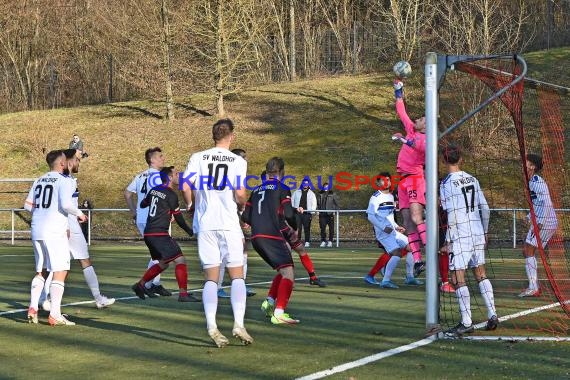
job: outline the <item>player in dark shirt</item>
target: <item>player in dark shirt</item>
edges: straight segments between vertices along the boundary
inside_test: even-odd
[[[294,279],[294,266],[290,248],[282,234],[282,218],[286,220],[290,227],[295,230],[297,226],[293,209],[291,205],[291,192],[281,181],[284,175],[284,160],[278,157],[272,157],[266,165],[267,180],[253,190],[242,215],[242,220],[251,226],[252,242],[253,247],[263,259],[267,263],[278,272],[274,278],[266,299],[262,304],[261,308],[271,320],[272,324],[296,324],[300,321],[291,317],[284,312],[293,291]]]
[[[133,285],[132,289],[139,298],[145,299],[145,294],[152,298],[157,296],[143,285],[150,281],[168,267],[171,262],[175,263],[175,274],[179,288],[178,302],[200,302],[192,295],[188,294],[187,285],[187,266],[182,252],[178,244],[170,235],[169,231],[172,217],[183,230],[187,232],[189,236],[193,236],[193,231],[186,223],[180,211],[178,197],[172,187],[178,185],[178,174],[173,166],[163,168],[160,172],[162,184],[151,189],[140,205],[143,208],[149,207],[149,211],[146,226],[144,232],[144,240],[150,251],[152,259],[159,262],[147,270],[138,282]]]

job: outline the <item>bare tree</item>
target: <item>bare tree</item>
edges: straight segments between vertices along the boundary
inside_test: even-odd
[[[162,0],[161,5],[161,12],[162,32],[163,40],[162,44],[163,56],[163,67],[165,80],[166,94],[166,114],[168,120],[174,120],[174,107],[172,87],[171,72],[170,47],[171,43],[171,38],[167,0]]]

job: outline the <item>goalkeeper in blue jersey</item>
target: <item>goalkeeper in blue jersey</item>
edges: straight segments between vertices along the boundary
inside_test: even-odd
[[[536,154],[528,154],[526,157],[526,166],[529,179],[529,186],[530,198],[533,207],[536,220],[536,229],[531,218],[531,213],[528,214],[527,219],[530,225],[523,249],[523,254],[525,258],[525,268],[529,283],[528,288],[519,294],[519,297],[535,297],[540,295],[540,289],[538,284],[537,269],[537,261],[535,255],[540,243],[541,248],[546,248],[549,241],[555,233],[558,225],[557,219],[551,199],[548,187],[543,178],[538,175],[543,166],[542,157]],[[538,233],[540,239],[537,239],[536,233]]]

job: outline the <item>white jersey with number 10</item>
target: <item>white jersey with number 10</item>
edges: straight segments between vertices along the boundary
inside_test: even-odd
[[[234,190],[245,185],[244,182],[247,170],[247,162],[241,157],[224,148],[213,148],[193,154],[190,159],[181,181],[187,181],[193,184],[192,190],[195,195],[195,211],[193,225],[194,232],[198,233],[202,231],[223,230],[241,232],[237,206],[234,195]]]

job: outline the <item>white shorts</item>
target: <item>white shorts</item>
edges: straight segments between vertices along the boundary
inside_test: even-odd
[[[468,268],[474,268],[485,264],[485,240],[484,236],[471,236],[473,237],[460,238],[454,241],[450,245],[451,251],[449,254],[449,270],[464,270]]]
[[[556,225],[547,228],[543,227],[540,231],[540,238],[543,248],[547,248],[546,247],[549,241],[556,232],[557,226]],[[534,228],[532,226],[528,231],[525,243],[526,243],[534,247],[538,247],[538,243],[534,232]]]
[[[219,266],[224,259],[227,267],[236,267],[243,266],[244,261],[243,240],[243,232],[215,230],[213,231],[203,231],[199,233],[197,237],[198,245],[198,252],[203,269],[206,269]]]
[[[397,231],[393,231],[392,233],[388,234],[381,232],[376,234],[377,240],[382,244],[384,248],[388,253],[404,248],[408,245],[408,238],[403,234]]]
[[[83,233],[75,233],[71,232],[69,240],[69,245],[72,258],[77,260],[82,259],[88,259],[89,257],[88,246]]]
[[[67,271],[70,269],[70,252],[68,240],[65,236],[65,238],[57,238],[46,240],[34,240],[33,243],[34,252],[36,260],[36,272],[41,272],[44,267],[50,272]]]

